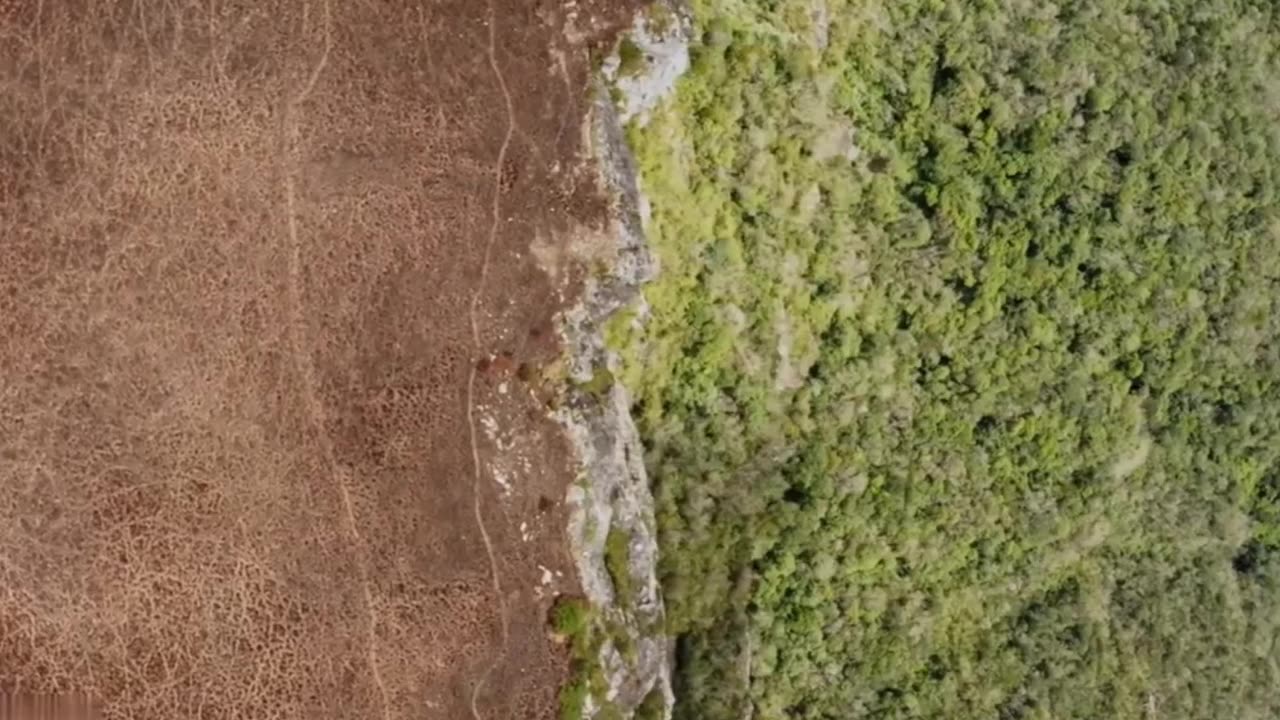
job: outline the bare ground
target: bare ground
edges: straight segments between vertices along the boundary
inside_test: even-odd
[[[628,13],[627,0],[431,0],[424,1],[0,0],[0,691],[90,693],[109,718],[553,718],[568,659],[546,633],[545,616],[554,594],[576,591],[564,539],[564,491],[571,478],[565,441],[547,415],[531,378],[556,355],[552,315],[565,300],[567,271],[549,279],[534,261],[582,227],[600,225],[605,210],[581,152],[590,46],[602,44]]]

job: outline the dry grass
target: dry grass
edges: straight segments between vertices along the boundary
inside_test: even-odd
[[[530,238],[597,222],[605,209],[575,169],[584,107],[587,42],[603,42],[623,9],[587,3],[576,19],[607,18],[597,33],[569,44],[560,10],[499,1],[492,15],[476,3],[137,2],[0,3],[0,423],[0,689],[93,693],[109,717],[463,717],[473,706],[482,717],[551,717],[567,661],[541,630],[550,597],[535,592],[542,566],[568,569],[558,508],[540,516],[539,499],[561,497],[566,477],[563,443],[529,392],[498,392],[516,377],[473,377],[478,356],[505,351],[534,366],[554,352],[547,329],[559,299],[527,251]],[[491,439],[466,439],[469,411],[518,438],[529,468],[512,494],[501,496],[487,469],[496,457]]]

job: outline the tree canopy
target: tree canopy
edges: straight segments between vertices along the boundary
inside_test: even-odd
[[[698,0],[694,63],[671,104],[631,136],[654,211],[649,229],[663,272],[645,294],[652,312],[645,324],[615,323],[656,492],[671,629],[680,639],[677,717],[697,720],[880,718],[1268,718],[1280,716],[1280,240],[1276,174],[1280,168],[1280,6],[1265,0],[1074,1]]]

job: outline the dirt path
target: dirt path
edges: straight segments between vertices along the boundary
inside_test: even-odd
[[[91,693],[111,718],[553,718],[568,658],[545,634],[544,617],[555,593],[576,590],[564,541],[567,448],[528,379],[556,355],[552,315],[569,297],[537,268],[530,246],[553,247],[577,227],[600,224],[605,211],[580,156],[589,46],[603,42],[629,10],[626,0],[566,3],[535,1],[177,0],[41,2],[0,2],[0,594],[0,691]]]

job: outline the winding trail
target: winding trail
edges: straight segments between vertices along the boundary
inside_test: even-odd
[[[492,250],[496,240],[501,219],[502,173],[515,129],[514,108],[505,78],[496,59],[496,12],[491,0],[486,23],[488,30],[488,62],[503,95],[508,123],[494,168],[494,182],[491,211],[491,223],[485,245],[479,277],[470,301],[469,315],[473,344],[473,356],[466,389],[466,409],[473,466],[473,507],[475,519],[485,547],[491,569],[493,590],[498,607],[501,625],[501,644],[498,653],[473,686],[470,699],[470,709],[474,720],[481,720],[477,705],[478,697],[488,679],[505,654],[509,636],[509,619],[505,599],[502,594],[500,573],[489,533],[483,518],[482,505],[483,470],[479,455],[475,414],[475,384],[478,370],[477,365],[484,353],[480,328],[480,305],[490,266]]]
[[[322,447],[324,458],[342,502],[345,529],[358,556],[357,569],[361,583],[366,613],[366,651],[371,677],[379,693],[382,720],[390,720],[390,701],[379,665],[376,614],[364,544],[355,515],[347,473],[337,462],[326,426],[325,411],[317,395],[315,373],[310,354],[306,347],[305,326],[301,292],[302,254],[297,220],[294,152],[300,139],[297,117],[298,110],[313,90],[328,61],[332,45],[331,0],[324,0],[324,38],[323,49],[302,88],[287,104],[283,113],[284,139],[284,188],[289,246],[287,273],[291,316],[288,326],[291,346],[307,412]]]

